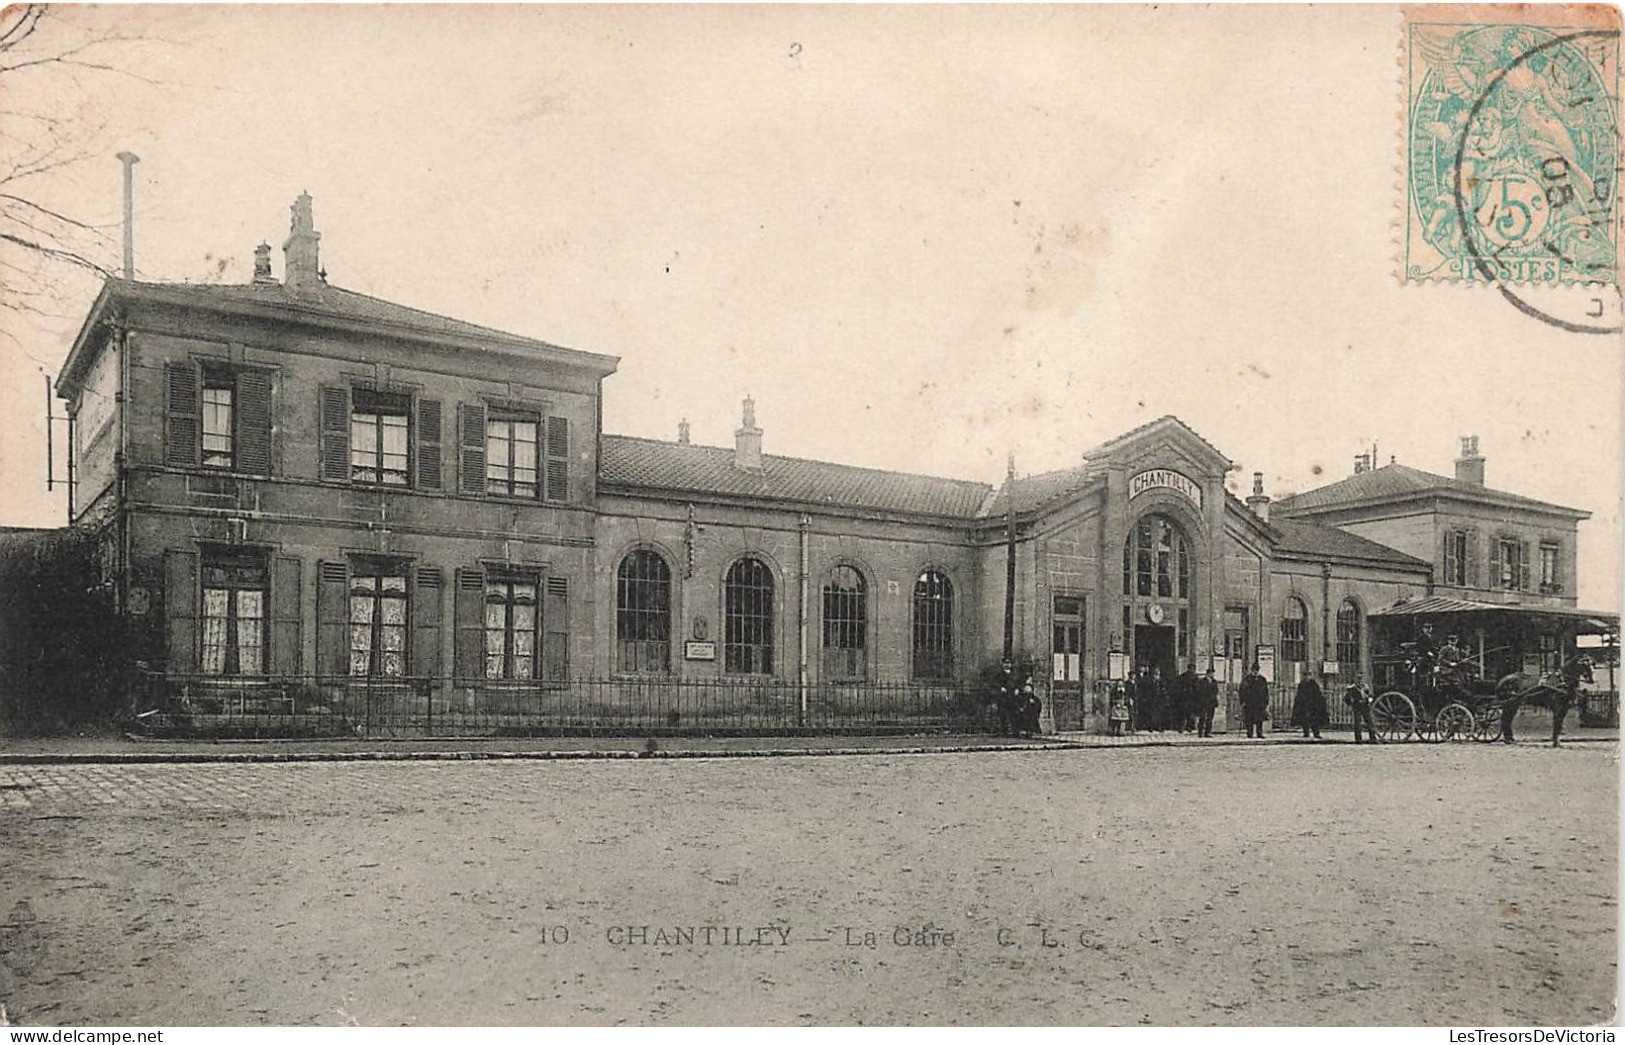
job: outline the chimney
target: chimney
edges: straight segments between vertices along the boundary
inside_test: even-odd
[[[1455,462],[1455,474],[1458,481],[1482,487],[1485,481],[1485,459],[1478,452],[1478,436],[1461,436],[1461,455]]]
[[[285,286],[297,292],[318,289],[326,282],[319,263],[319,246],[320,234],[314,230],[311,195],[303,192],[292,205],[292,218],[290,234],[283,248],[285,256]]]
[[[762,430],[757,427],[755,421],[754,400],[748,396],[743,400],[743,412],[742,425],[736,432],[736,440],[735,467],[742,470],[760,472],[762,468],[761,448]]]
[[[686,418],[680,420],[678,427],[678,436],[677,441],[679,444],[686,445],[690,444],[690,425]]]
[[[258,284],[271,284],[276,282],[272,273],[270,255],[272,249],[269,244],[261,242],[254,250],[254,264],[253,283]]]
[[[1354,457],[1354,474],[1358,475],[1370,470],[1372,463],[1370,455],[1363,453]]]
[[[1254,472],[1252,492],[1246,499],[1246,503],[1256,516],[1268,524],[1269,518],[1269,507],[1271,499],[1264,491],[1262,472]]]

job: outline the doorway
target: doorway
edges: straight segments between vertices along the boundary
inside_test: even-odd
[[[1134,630],[1134,669],[1154,668],[1163,680],[1170,680],[1175,674],[1175,627],[1168,625],[1137,625]]]

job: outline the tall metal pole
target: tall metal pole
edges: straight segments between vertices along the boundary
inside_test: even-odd
[[[132,153],[125,151],[116,155],[123,165],[123,197],[124,219],[123,252],[123,279],[134,281],[133,222],[133,167],[140,159]]]
[[[1015,472],[1013,451],[1008,455],[1006,491],[1007,516],[1006,523],[1006,543],[1007,557],[1003,644],[1003,660],[1013,661],[1014,649],[1014,614],[1015,602],[1016,556],[1014,490]]]
[[[54,446],[52,430],[54,426],[52,386],[51,378],[47,375],[42,375],[45,383],[47,414],[46,418],[47,454],[47,492],[52,491],[54,487]]]

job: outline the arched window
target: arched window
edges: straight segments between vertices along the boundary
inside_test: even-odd
[[[1280,645],[1279,658],[1284,663],[1304,663],[1307,659],[1307,609],[1302,600],[1294,596],[1289,596],[1286,601],[1280,625]]]
[[[1171,519],[1161,515],[1149,515],[1140,519],[1125,542],[1123,570],[1123,594],[1172,599],[1188,599],[1189,593],[1191,564],[1188,544],[1181,530]]]
[[[1361,634],[1361,618],[1358,606],[1351,600],[1345,600],[1338,609],[1336,617],[1336,652],[1340,674],[1350,677],[1360,669]]]
[[[725,671],[738,674],[772,674],[773,668],[774,580],[767,566],[755,558],[743,558],[734,563],[726,575],[724,586],[724,623]]]
[[[822,679],[862,679],[866,673],[866,586],[862,575],[850,566],[838,565],[832,568],[822,588]]]
[[[920,679],[948,679],[953,675],[953,592],[951,582],[943,573],[926,570],[919,575],[913,592],[913,677]]]
[[[655,551],[637,550],[623,558],[617,573],[617,616],[618,670],[625,672],[661,672],[669,670],[671,623],[670,594],[670,572],[664,560]]]

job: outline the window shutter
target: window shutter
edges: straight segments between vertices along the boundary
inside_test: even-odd
[[[347,562],[319,562],[317,598],[317,671],[321,676],[341,677],[349,674],[348,640],[349,600]]]
[[[166,363],[165,463],[172,466],[192,467],[197,465],[201,418],[199,370],[194,362],[186,361]]]
[[[1519,568],[1516,580],[1519,591],[1530,591],[1530,546],[1528,540],[1519,543]]]
[[[271,469],[272,408],[272,376],[268,370],[246,370],[238,375],[236,389],[236,467],[238,471],[258,475],[269,475]]]
[[[200,597],[198,586],[198,555],[195,551],[169,550],[164,553],[165,574],[164,605],[166,625],[166,661],[168,674],[194,674],[198,669],[198,604]]]
[[[569,419],[564,417],[550,416],[547,421],[546,499],[552,501],[569,501]]]
[[[1476,587],[1480,586],[1479,567],[1478,534],[1477,529],[1469,529],[1466,535],[1466,584],[1470,587]]]
[[[1492,536],[1489,543],[1490,547],[1489,570],[1490,574],[1488,586],[1495,589],[1502,588],[1501,540]]]
[[[348,481],[350,474],[349,457],[350,397],[348,388],[328,386],[320,389],[320,478],[329,481]]]
[[[270,671],[278,675],[302,675],[301,615],[301,560],[290,557],[278,557],[273,560],[272,593],[272,632],[270,638]]]
[[[442,602],[443,591],[442,572],[438,568],[424,567],[418,569],[412,595],[412,612],[413,640],[411,644],[411,675],[426,679],[440,674]]]
[[[569,651],[569,586],[567,577],[550,577],[546,580],[542,621],[544,630],[542,653],[543,658],[542,677],[549,681],[567,681],[570,676]]]
[[[483,677],[484,623],[484,574],[482,569],[458,569],[456,578],[455,609],[454,675],[460,679],[478,679]]]
[[[486,485],[486,457],[485,453],[486,427],[485,408],[481,404],[465,404],[459,405],[459,492],[465,495],[479,495],[484,493]]]
[[[419,488],[430,490],[441,490],[443,485],[442,442],[442,406],[439,400],[419,400],[417,404],[418,451],[417,474]]]
[[[1457,578],[1452,575],[1452,539],[1454,531],[1446,530],[1443,536],[1443,549],[1437,578],[1445,584],[1451,584],[1460,583],[1461,578]]]

